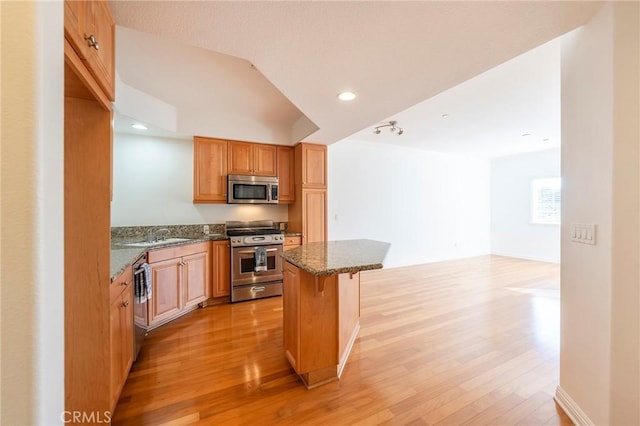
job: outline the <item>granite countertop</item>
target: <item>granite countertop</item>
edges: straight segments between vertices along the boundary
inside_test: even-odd
[[[283,258],[294,265],[316,276],[329,275],[345,273],[353,273],[365,270],[380,269],[384,266],[382,264],[391,243],[362,239],[360,240],[353,240],[318,242],[306,244],[300,247],[288,250],[282,253]]]
[[[111,281],[117,278],[127,267],[131,265],[143,254],[148,251],[163,248],[190,244],[209,241],[224,240],[229,238],[224,234],[211,234],[198,238],[192,238],[186,241],[170,242],[163,244],[155,245],[151,247],[135,247],[127,246],[125,242],[112,242],[110,260],[110,277]]]

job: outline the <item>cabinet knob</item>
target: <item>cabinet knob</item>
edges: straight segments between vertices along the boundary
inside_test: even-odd
[[[121,286],[127,286],[129,284],[128,281],[122,281],[121,284]]]
[[[94,47],[96,49],[94,50],[99,50],[99,44],[95,36],[93,34],[89,36],[86,36],[85,34],[85,39],[90,47]]]
[[[130,302],[128,301],[130,300],[127,300],[122,303],[122,307],[126,307],[124,308],[128,307]]]

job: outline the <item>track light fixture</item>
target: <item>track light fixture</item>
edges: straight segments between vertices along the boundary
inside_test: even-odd
[[[386,127],[390,127],[390,131],[393,133],[397,133],[397,135],[402,135],[404,131],[403,132],[403,128],[397,126],[397,121],[390,121],[387,123],[379,125],[374,128],[374,132],[375,134],[379,134],[381,133],[381,129]]]

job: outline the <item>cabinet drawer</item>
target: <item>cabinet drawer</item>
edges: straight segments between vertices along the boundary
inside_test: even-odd
[[[301,237],[299,236],[292,236],[288,237],[285,237],[284,245],[287,246],[297,246],[301,245]]]
[[[208,251],[210,242],[206,241],[196,243],[160,249],[152,250],[148,252],[148,263],[160,262],[165,260],[179,258],[181,257]]]
[[[133,278],[132,267],[130,266],[125,269],[126,270],[110,283],[110,299],[112,302],[121,295],[123,291],[133,284]]]

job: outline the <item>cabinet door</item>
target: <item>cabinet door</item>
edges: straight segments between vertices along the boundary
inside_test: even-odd
[[[97,44],[96,48],[89,45],[86,58],[89,64],[89,69],[95,77],[97,82],[103,89],[109,100],[114,101],[115,54],[115,25],[107,1],[92,1],[87,3],[87,10],[89,14],[86,24],[85,32],[86,36],[95,38]]]
[[[327,164],[326,155],[326,146],[313,144],[301,144],[302,154],[302,183],[303,187],[312,188],[327,188],[326,171]]]
[[[299,269],[288,262],[285,262],[284,270],[283,309],[283,343],[285,351],[285,355],[294,369],[298,372],[300,365],[300,311],[299,288],[300,284]]]
[[[252,174],[263,176],[277,176],[277,148],[275,145],[253,144],[253,170]]]
[[[194,203],[203,202],[226,203],[227,199],[227,156],[228,142],[224,140],[196,137],[194,137]]]
[[[253,174],[253,144],[248,142],[241,142],[231,141],[229,144],[229,174],[241,174],[248,175]]]
[[[230,244],[228,240],[218,241],[213,242],[212,256],[213,286],[213,297],[222,297],[230,295]]]
[[[279,203],[290,203],[294,201],[295,197],[295,162],[294,149],[290,147],[277,146],[277,173],[279,180]]]
[[[133,291],[133,286],[128,286],[113,301],[110,308],[110,353],[111,383],[110,387],[111,391],[111,407],[114,408],[120,395],[133,361]]]
[[[121,309],[122,343],[122,367],[123,369],[122,386],[125,382],[133,361],[134,353],[134,322],[133,318],[134,304],[134,299],[133,286],[131,285],[124,290],[122,294],[122,303],[123,309]]]
[[[210,284],[209,265],[209,256],[208,252],[204,252],[188,256],[182,257],[183,270],[184,308],[189,307],[207,300],[209,293]]]
[[[122,337],[123,329],[121,323],[121,319],[122,301],[121,297],[117,297],[112,303],[110,309],[110,366],[111,370],[110,390],[110,406],[114,407],[118,399],[121,387],[123,366],[122,355]]]
[[[313,242],[326,241],[326,190],[303,190],[302,211],[303,209],[302,226],[303,230],[302,243],[307,244]]]
[[[152,277],[152,296],[150,301],[148,301],[149,317],[149,324],[153,325],[177,314],[182,310],[182,298],[181,283],[182,267],[180,259],[171,259],[164,261],[150,264]]]
[[[64,3],[64,27],[65,37],[71,44],[73,48],[81,59],[86,59],[87,42],[84,39],[84,33],[88,11],[86,9],[89,4],[85,1],[76,1],[66,0]]]

